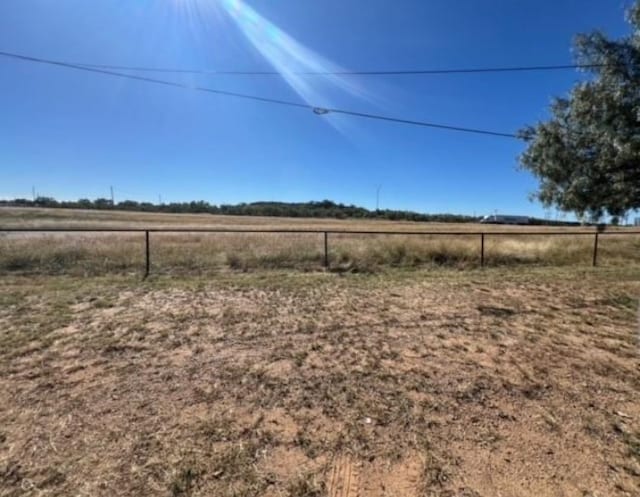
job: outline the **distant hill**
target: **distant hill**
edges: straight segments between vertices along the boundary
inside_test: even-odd
[[[480,218],[471,216],[452,214],[426,214],[408,211],[390,210],[371,210],[353,205],[346,205],[328,200],[293,203],[283,202],[256,202],[231,205],[216,205],[203,201],[161,204],[157,204],[127,200],[113,204],[110,199],[100,198],[94,200],[82,199],[75,201],[60,201],[47,197],[40,197],[35,200],[19,199],[0,201],[0,206],[60,208],[108,210],[173,213],[204,213],[229,215],[315,218],[403,220],[421,222],[477,222]]]

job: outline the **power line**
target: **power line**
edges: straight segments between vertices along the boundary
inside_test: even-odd
[[[237,98],[311,110],[316,114],[321,115],[331,113],[363,118],[438,129],[511,138],[519,138],[516,134],[473,128],[398,118],[387,116],[319,106],[303,103],[233,92],[205,87],[195,86],[143,76],[122,73],[107,69],[102,69],[78,65],[70,63],[34,57],[0,51],[0,56],[31,62],[95,73],[155,84]]]
[[[309,71],[293,72],[292,74],[304,76],[378,76],[430,75],[465,74],[520,72],[554,71],[601,68],[606,64],[563,64],[558,65],[516,66],[467,68],[420,69],[398,70],[342,71]],[[170,68],[94,64],[78,63],[72,63],[74,65],[99,69],[132,71],[139,72],[174,73],[231,76],[282,76],[282,73],[275,71],[250,71]]]

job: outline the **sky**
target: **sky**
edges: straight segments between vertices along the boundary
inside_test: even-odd
[[[546,117],[551,97],[564,95],[583,75],[574,71],[524,73],[388,76],[302,76],[298,72],[399,70],[563,64],[572,63],[571,42],[576,33],[599,29],[616,38],[629,32],[623,14],[630,1],[620,0],[348,0],[1,0],[0,5],[0,51],[75,63],[227,71],[278,71],[282,76],[242,76],[171,73],[134,73],[184,84],[366,113],[511,133]],[[66,199],[109,197],[113,185],[116,201],[127,199],[157,202],[204,200],[217,204],[264,200],[301,201],[328,199],[375,209],[378,187],[380,208],[482,215],[494,212],[555,217],[529,198],[538,183],[529,173],[518,169],[517,157],[525,148],[520,140],[462,133],[333,114],[317,115],[309,109],[282,106],[130,80],[0,57],[0,198],[31,197],[33,186],[40,195]]]

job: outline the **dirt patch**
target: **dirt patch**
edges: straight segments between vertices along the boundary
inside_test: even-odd
[[[363,496],[372,497],[417,497],[421,495],[422,485],[422,474],[424,463],[415,455],[403,458],[399,461],[380,461],[372,462],[357,460],[347,454],[338,454],[333,460],[327,480],[328,497],[359,497]]]
[[[330,474],[328,480],[328,497],[358,497],[361,493],[361,485],[358,465],[354,463],[351,457],[343,454],[337,455],[332,463]]]
[[[12,304],[0,308],[0,495],[110,495],[351,497],[496,496],[635,496],[640,491],[640,362],[635,307],[628,303],[640,294],[639,275],[612,272],[564,273],[561,278],[542,272],[505,274],[488,272],[399,275],[384,277],[310,274],[287,278],[245,275],[210,281],[103,282],[98,288],[88,280],[10,280],[0,290],[0,298]]]

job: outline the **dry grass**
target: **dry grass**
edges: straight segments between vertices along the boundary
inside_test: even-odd
[[[117,211],[0,207],[0,227],[56,227],[62,225],[68,227],[92,227],[97,226],[119,228],[133,227],[138,228],[152,227],[159,228],[179,227],[192,228],[214,226],[232,228],[307,228],[323,230],[380,230],[411,231],[426,227],[430,230],[457,231],[465,231],[481,225],[453,223],[419,223],[407,221],[307,218],[263,217],[255,216],[235,216],[200,214],[172,214]],[[482,225],[482,229],[503,231],[540,230],[553,230],[553,228],[535,226],[527,227]],[[592,228],[571,228],[577,231],[592,231]]]
[[[286,269],[319,270],[324,260],[322,234],[157,234],[151,236],[153,273],[192,274],[209,273],[224,270],[247,271],[259,269]],[[8,227],[156,227],[299,228],[336,230],[453,231],[504,231],[518,233],[530,231],[555,231],[550,228],[372,221],[352,221],[195,215],[174,215],[115,212],[0,208],[0,225]],[[29,273],[91,275],[118,273],[139,273],[144,265],[144,234],[32,234],[0,234],[0,273]],[[428,236],[331,234],[329,258],[333,270],[344,272],[373,272],[392,267],[437,267],[474,268],[480,264],[480,241],[478,236],[460,236],[434,235]],[[534,236],[486,235],[486,262],[488,266],[511,265],[590,265],[592,259],[593,237],[581,235],[586,229],[579,228],[570,230],[574,234],[565,236]],[[615,235],[601,237],[599,262],[604,265],[632,265],[640,262],[640,235],[625,235],[623,230],[617,230]]]
[[[83,227],[144,228],[148,227],[159,228],[183,227],[188,228],[218,227],[251,229],[268,228],[306,228],[322,230],[372,230],[413,231],[423,229],[431,231],[466,231],[470,230],[497,231],[557,231],[558,228],[539,226],[484,225],[469,223],[420,223],[407,221],[368,220],[350,219],[300,218],[216,215],[204,214],[171,214],[115,211],[0,207],[0,227]],[[593,232],[593,227],[578,227],[559,229],[579,232]],[[623,232],[625,228],[609,228]]]
[[[32,495],[354,497],[635,496],[640,493],[640,361],[636,310],[640,274],[637,269],[582,270],[569,268],[506,270],[492,268],[485,271],[391,271],[381,275],[345,275],[278,271],[220,274],[206,278],[158,278],[142,283],[132,277],[89,278],[4,276],[0,288],[0,496]]]
[[[621,232],[601,239],[600,263],[609,267],[590,270],[592,239],[584,236],[487,236],[487,271],[479,271],[478,237],[331,235],[330,260],[335,274],[323,273],[321,235],[152,234],[153,280],[141,283],[138,277],[145,263],[142,235],[0,235],[0,496],[94,495],[355,497],[640,496],[640,360],[637,321],[640,239]],[[27,226],[312,228],[334,230],[546,230],[532,228],[351,221],[175,215],[33,209],[0,209],[0,226]]]

